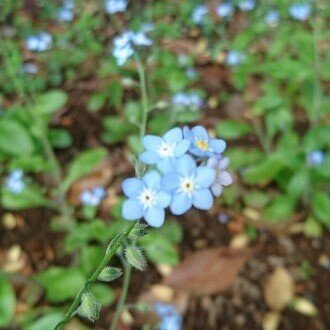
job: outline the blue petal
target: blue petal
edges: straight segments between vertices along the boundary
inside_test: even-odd
[[[177,173],[173,172],[168,172],[170,173],[166,173],[162,179],[161,185],[162,185],[163,190],[169,193],[173,193],[174,191],[178,189],[179,185],[179,176]]]
[[[214,200],[212,195],[209,189],[198,189],[200,190],[195,190],[193,193],[193,205],[197,208],[202,210],[206,210],[210,209],[213,205]]]
[[[127,220],[135,220],[140,219],[143,215],[143,207],[141,203],[139,201],[131,199],[129,199],[125,201],[122,208],[122,216]]]
[[[169,131],[163,136],[163,140],[168,143],[177,143],[183,139],[183,134],[181,128],[175,127]]]
[[[174,158],[170,157],[172,158],[167,158],[161,159],[158,163],[157,161],[157,166],[160,171],[164,174],[170,172],[175,172],[175,165]]]
[[[188,211],[191,208],[192,204],[192,199],[185,193],[182,193],[174,195],[170,206],[171,212],[175,215],[181,215]]]
[[[144,217],[146,221],[150,226],[155,227],[160,227],[164,223],[165,217],[165,213],[164,209],[156,207],[151,207],[147,209],[144,215]]]
[[[190,146],[190,141],[188,139],[184,139],[176,145],[174,153],[176,157],[179,157],[184,155],[188,150]]]
[[[159,191],[156,195],[156,205],[160,207],[165,208],[169,206],[171,202],[172,196],[170,194],[163,191]]]
[[[210,147],[213,151],[214,152],[218,154],[223,152],[226,148],[226,142],[224,140],[218,139],[210,139],[209,141],[209,145]]]
[[[187,155],[185,155],[178,159],[178,160],[176,164],[176,169],[178,173],[184,176],[190,176],[194,174],[197,166],[196,163],[192,157]]]
[[[157,171],[153,170],[145,174],[143,178],[142,179],[146,186],[152,190],[157,191],[160,189],[161,185],[161,177],[159,173]]]
[[[190,149],[190,153],[191,153],[196,156],[198,157],[202,157],[206,156],[206,153],[208,152],[201,150],[202,149],[196,147],[192,145]]]
[[[191,131],[194,137],[198,139],[199,140],[203,140],[207,141],[209,140],[209,136],[205,128],[201,126],[195,126]]]
[[[184,126],[183,129],[183,135],[185,139],[192,140],[192,136],[191,131],[188,126]]]
[[[122,188],[125,195],[130,198],[137,198],[140,193],[141,193],[143,188],[143,184],[141,180],[137,178],[127,178],[129,179],[125,179],[122,184]]]
[[[195,181],[200,187],[205,188],[207,188],[211,186],[215,181],[216,177],[216,171],[213,169],[209,167],[204,166],[200,166],[197,168]]]
[[[160,157],[159,156],[156,152],[152,151],[146,151],[139,155],[139,157],[140,161],[146,164],[156,164]]]
[[[162,139],[158,136],[150,135],[146,135],[143,139],[142,141],[143,145],[147,150],[152,151],[156,151],[161,144],[162,143]]]

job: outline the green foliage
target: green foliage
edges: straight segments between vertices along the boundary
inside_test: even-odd
[[[146,267],[146,261],[142,251],[138,246],[134,246],[132,245],[125,248],[125,257],[128,263],[130,263],[132,266],[141,271],[144,271]]]
[[[14,313],[16,302],[15,294],[13,289],[11,285],[7,279],[3,277],[0,276],[0,328],[4,328],[8,327],[11,323]]]

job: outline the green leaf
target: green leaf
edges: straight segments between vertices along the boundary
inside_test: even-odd
[[[87,105],[88,110],[94,112],[98,111],[104,106],[107,96],[108,95],[104,92],[100,92],[93,94],[89,99]]]
[[[71,162],[69,170],[67,175],[62,184],[62,188],[65,192],[69,188],[72,183],[78,179],[91,172],[107,155],[107,151],[103,148],[96,148],[94,149],[90,149],[85,151],[81,153]]]
[[[53,113],[55,111],[60,109],[64,106],[68,99],[67,93],[61,90],[54,90],[43,94],[36,97],[35,101],[35,105],[31,106],[31,110],[36,114],[40,116],[41,115],[49,115]]]
[[[71,146],[72,142],[72,138],[70,134],[67,130],[63,129],[51,129],[49,132],[49,138],[51,145],[55,148],[67,148]]]
[[[12,318],[13,318],[16,302],[15,294],[13,289],[11,285],[7,279],[3,277],[0,277],[0,328],[4,328],[10,325]]]
[[[216,127],[216,131],[218,136],[222,138],[229,139],[236,139],[245,135],[251,132],[252,128],[249,124],[242,122],[231,120],[222,120]]]
[[[261,151],[259,149],[255,148],[231,148],[226,151],[225,154],[226,157],[229,157],[230,161],[230,167],[234,169],[239,169],[249,165],[255,164],[257,162],[262,160],[263,159],[263,155]]]
[[[33,142],[29,133],[25,127],[19,123],[13,120],[5,119],[0,119],[0,151],[10,156],[17,156],[28,155],[32,153],[34,149]]]
[[[101,261],[104,256],[104,248],[101,246],[86,246],[81,249],[81,252],[78,261],[78,265],[81,270],[86,276],[90,276],[95,270],[97,268]]]
[[[9,210],[20,210],[33,207],[39,207],[48,206],[49,204],[48,200],[44,197],[40,189],[36,186],[28,186],[19,194],[14,194],[9,191],[6,187],[2,187],[1,192],[1,202],[3,207]]]
[[[49,301],[55,303],[59,303],[74,298],[77,294],[85,282],[85,277],[79,269],[73,268],[56,267],[52,267],[33,277],[41,284],[42,284],[46,291],[46,296]]]
[[[310,182],[309,179],[309,174],[308,170],[304,167],[299,171],[295,173],[294,174],[290,180],[287,189],[288,194],[294,199],[298,199],[308,188]]]
[[[110,282],[113,281],[118,278],[122,275],[122,271],[120,268],[114,267],[105,267],[102,271],[98,277],[98,280],[106,282]]]
[[[143,255],[142,251],[139,247],[135,246],[128,246],[125,250],[125,255],[126,259],[130,264],[136,268],[141,271],[145,270],[146,266],[146,261]]]
[[[304,222],[304,226],[303,228],[304,234],[308,237],[321,237],[323,233],[323,230],[322,225],[313,217],[311,216],[307,218],[308,219]]]
[[[116,116],[109,116],[105,117],[103,122],[105,129],[105,131],[102,136],[103,141],[110,144],[114,144],[121,141],[125,140],[126,136],[130,134],[131,133],[138,131],[137,130],[136,126],[129,124],[121,118]]]
[[[282,195],[275,197],[266,207],[264,212],[264,216],[268,221],[275,222],[283,220],[288,220],[288,219],[292,214],[294,210],[294,202],[287,196]]]
[[[120,109],[123,95],[123,88],[119,82],[115,81],[114,81],[109,84],[108,88],[110,101],[112,105],[113,105],[118,109]]]
[[[181,242],[183,235],[182,227],[179,222],[175,220],[170,218],[171,219],[167,219],[163,226],[159,228],[153,230],[154,233],[156,231],[158,235],[163,237],[167,239],[170,243],[177,244]]]
[[[32,155],[28,156],[22,156],[17,158],[17,157],[11,161],[8,167],[12,170],[17,169],[21,169],[26,172],[36,172],[49,171],[50,167],[48,163],[42,156],[38,155]]]
[[[318,192],[314,194],[312,201],[312,207],[314,214],[318,220],[322,222],[327,228],[328,229],[330,229],[330,200],[329,196],[325,193],[321,192]]]
[[[64,314],[60,312],[49,312],[38,318],[30,324],[25,327],[24,326],[24,330],[37,330],[54,329],[57,324],[63,320]]]
[[[79,311],[81,315],[91,320],[92,321],[94,321],[99,318],[100,305],[99,304],[94,295],[90,292],[85,292],[82,297],[81,300],[81,304],[79,308]]]
[[[127,103],[126,102],[124,109],[125,118],[132,124],[138,124],[140,121],[141,111],[141,107],[140,103],[132,101],[131,101]]]
[[[270,196],[269,196],[262,191],[254,190],[244,194],[243,197],[245,205],[255,208],[260,209],[264,207],[269,201],[270,200]]]
[[[94,295],[97,300],[103,306],[108,306],[114,302],[115,300],[115,295],[113,291],[108,285],[100,283],[97,283],[93,285],[90,290]]]
[[[271,155],[266,159],[262,161],[256,165],[250,167],[244,172],[243,177],[245,182],[249,184],[264,183],[268,182],[275,178],[276,176],[283,167],[283,164],[281,158],[275,155]]]

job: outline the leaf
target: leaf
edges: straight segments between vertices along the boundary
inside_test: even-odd
[[[309,173],[305,167],[293,175],[289,182],[287,189],[289,196],[293,198],[293,199],[297,199],[308,189],[309,181]]]
[[[81,250],[78,261],[78,266],[81,270],[86,276],[90,276],[95,270],[97,268],[101,261],[104,256],[104,248],[101,246],[84,246]]]
[[[49,138],[51,145],[55,148],[66,148],[72,145],[72,138],[70,134],[67,130],[63,129],[51,129],[49,132]]]
[[[91,172],[107,155],[107,151],[103,148],[96,148],[94,149],[90,149],[85,151],[81,153],[71,162],[69,170],[67,175],[62,184],[62,188],[65,192],[69,188],[72,183],[83,176]]]
[[[94,321],[99,318],[100,305],[94,296],[91,292],[85,292],[82,297],[81,300],[81,304],[79,308],[79,311],[82,316],[84,316],[92,321]]]
[[[301,297],[296,297],[292,303],[292,307],[295,311],[307,316],[312,317],[316,316],[318,313],[317,307],[311,302],[305,298]]]
[[[74,298],[77,294],[85,282],[85,277],[79,269],[73,268],[56,267],[52,267],[38,274],[33,277],[41,284],[42,284],[46,291],[46,296],[49,301],[55,303],[59,303]]]
[[[252,130],[251,126],[250,125],[246,123],[233,120],[222,120],[216,127],[216,131],[218,136],[222,138],[229,139],[236,139],[241,137],[251,132]]]
[[[233,283],[240,270],[247,260],[252,254],[252,250],[248,249],[242,251],[229,248],[214,248],[212,249],[207,249],[194,252],[179,264],[173,268],[172,272],[164,279],[164,284],[169,286],[176,290],[182,290],[195,295],[204,295],[222,292],[228,289]]]
[[[112,81],[109,85],[108,87],[110,103],[118,109],[120,109],[122,99],[123,95],[123,88],[121,84],[117,81]]]
[[[37,115],[49,115],[53,113],[55,111],[60,109],[64,106],[68,99],[68,97],[67,93],[61,90],[53,90],[48,92],[41,95],[37,96],[35,101],[35,105],[31,106],[31,110]]]
[[[234,169],[239,169],[249,165],[255,164],[257,162],[262,160],[264,156],[260,150],[256,148],[231,148],[226,151],[225,154],[230,160],[230,167]]]
[[[322,225],[314,218],[310,216],[307,219],[304,223],[303,229],[305,236],[310,237],[322,237],[323,231]]]
[[[24,326],[24,330],[37,330],[54,329],[57,324],[63,320],[64,314],[60,312],[54,312],[49,312],[38,318],[30,324],[25,327]]]
[[[9,191],[6,187],[2,187],[1,192],[1,202],[4,208],[11,210],[20,210],[28,208],[37,207],[43,207],[49,205],[48,201],[43,195],[39,187],[35,186],[28,186],[19,194],[14,194]]]
[[[105,132],[102,135],[102,140],[107,143],[112,144],[114,144],[123,140],[125,140],[128,134],[138,131],[137,130],[136,126],[133,125],[128,123],[121,118],[117,116],[107,116],[106,118],[105,116],[103,123],[105,128]]]
[[[15,156],[30,155],[33,151],[34,148],[32,139],[29,133],[25,127],[16,121],[7,119],[0,119],[0,151],[10,156]]]
[[[125,255],[126,259],[130,264],[136,268],[141,271],[145,270],[146,266],[146,261],[143,255],[142,251],[139,247],[135,246],[128,246],[125,250]]]
[[[322,192],[318,192],[314,194],[312,201],[312,208],[315,215],[317,219],[323,223],[329,230],[330,228],[330,200],[329,196],[325,193]]]
[[[266,207],[264,211],[264,217],[269,221],[276,221],[287,220],[292,214],[294,210],[294,205],[295,207],[294,201],[287,196],[283,195],[279,195],[281,196],[276,196]]]
[[[0,277],[0,328],[4,328],[10,325],[12,318],[13,318],[16,302],[15,294],[13,289],[11,285],[7,279],[3,277]]]
[[[98,277],[98,280],[106,282],[110,282],[113,281],[118,278],[122,275],[122,271],[120,268],[114,267],[105,267],[102,271]]]
[[[108,95],[104,92],[100,92],[93,94],[89,99],[87,105],[88,110],[94,112],[98,111],[104,106],[107,96]]]
[[[267,304],[272,310],[276,311],[280,311],[286,307],[289,302],[293,299],[294,295],[294,281],[290,273],[283,267],[277,267],[273,272],[273,273],[269,275],[266,281],[264,288],[264,297]]]
[[[100,283],[96,283],[90,288],[90,292],[91,291],[102,306],[108,306],[114,302],[115,300],[115,296],[114,292],[108,285]]]

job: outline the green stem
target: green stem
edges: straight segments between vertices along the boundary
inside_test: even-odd
[[[104,257],[100,263],[98,267],[88,280],[87,280],[82,288],[71,305],[64,318],[61,322],[56,325],[55,330],[63,329],[64,325],[72,318],[80,304],[83,294],[88,291],[89,288],[97,281],[98,277],[104,268],[107,266],[118,249],[127,238],[137,222],[133,222],[128,226],[126,228],[122,233],[117,235],[111,242],[107,251]]]

